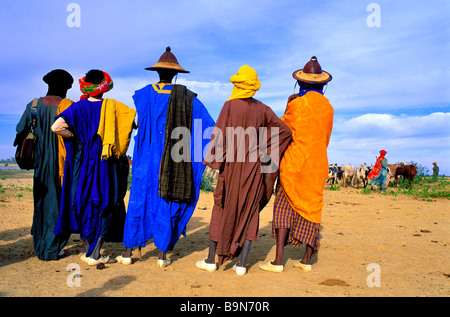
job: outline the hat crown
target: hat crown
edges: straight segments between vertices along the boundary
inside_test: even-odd
[[[166,50],[161,56],[158,62],[168,62],[178,64],[178,62],[176,58],[172,52],[171,54],[171,49],[169,45],[166,49]]]
[[[322,69],[315,56],[313,56],[305,65],[303,69],[303,72],[306,73],[316,74],[320,74],[322,73]]]
[[[318,61],[316,56],[312,56],[310,60],[305,65],[302,69],[294,71],[292,75],[294,79],[301,82],[313,84],[325,84],[332,80],[332,75],[322,69]]]
[[[189,73],[189,71],[187,71],[182,67],[179,64],[176,58],[172,52],[171,54],[171,49],[169,45],[166,49],[166,51],[162,54],[157,63],[150,67],[144,68],[147,70],[157,71],[164,70],[173,70],[182,73]]]

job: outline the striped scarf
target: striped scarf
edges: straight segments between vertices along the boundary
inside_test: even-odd
[[[193,168],[191,160],[191,139],[185,140],[187,142],[181,149],[184,153],[179,153],[182,157],[182,161],[175,161],[172,157],[172,152],[175,144],[179,143],[181,140],[177,138],[172,138],[172,132],[174,128],[185,127],[192,133],[192,121],[193,101],[196,95],[184,86],[180,85],[173,85],[169,100],[166,121],[164,149],[160,164],[159,183],[158,194],[167,201],[171,201],[179,203],[189,203],[192,199],[195,193],[193,176]]]

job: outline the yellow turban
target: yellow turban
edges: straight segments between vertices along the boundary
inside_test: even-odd
[[[235,85],[232,91],[232,95],[228,100],[248,98],[252,97],[256,92],[260,88],[261,84],[258,78],[256,71],[252,68],[247,65],[245,65],[240,68],[238,72],[229,79]]]

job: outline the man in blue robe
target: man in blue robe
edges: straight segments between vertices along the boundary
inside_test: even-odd
[[[136,111],[113,99],[104,99],[102,95],[113,88],[113,82],[107,73],[99,70],[91,70],[80,81],[80,89],[84,93],[80,100],[61,113],[52,126],[52,131],[64,137],[67,151],[65,166],[60,213],[54,232],[58,235],[68,233],[79,233],[87,252],[80,258],[89,265],[95,265],[108,262],[109,257],[100,255],[101,247],[105,241],[114,242],[122,242],[125,214],[125,205],[123,200],[125,196],[128,172],[128,161],[125,155],[129,143],[114,141],[111,147],[108,144],[111,131],[115,130],[112,137],[129,140],[133,125]],[[116,127],[105,132],[99,127],[105,122]],[[113,149],[110,154],[109,148]]]
[[[199,197],[200,185],[205,165],[203,165],[203,150],[208,144],[212,133],[207,133],[214,127],[215,123],[204,106],[192,91],[181,85],[171,84],[176,73],[189,73],[179,65],[177,60],[168,47],[157,63],[153,66],[145,69],[159,72],[159,83],[148,85],[137,91],[133,97],[136,107],[139,125],[135,141],[132,165],[132,182],[125,224],[124,241],[125,253],[117,258],[118,262],[126,265],[131,263],[132,248],[146,246],[147,241],[153,238],[155,246],[160,250],[156,266],[163,268],[172,262],[166,258],[166,252],[172,250],[180,237],[186,234],[186,226],[194,211]]]

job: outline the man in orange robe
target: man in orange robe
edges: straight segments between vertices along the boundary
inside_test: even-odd
[[[282,272],[284,268],[282,263],[283,251],[286,243],[299,247],[306,243],[306,251],[302,260],[297,262],[293,265],[306,271],[311,271],[310,259],[312,255],[317,252],[319,245],[319,231],[323,205],[323,189],[328,173],[328,164],[327,151],[333,124],[333,117],[334,111],[327,98],[323,97],[323,87],[332,79],[331,75],[321,69],[316,57],[312,57],[303,69],[294,72],[293,76],[297,81],[300,87],[299,93],[289,97],[288,104],[284,116],[280,119],[286,123],[292,132],[292,140],[281,161],[279,180],[281,185],[278,189],[274,205],[274,218],[272,224],[272,237],[277,238],[276,253],[276,259],[259,267],[265,271]]]

